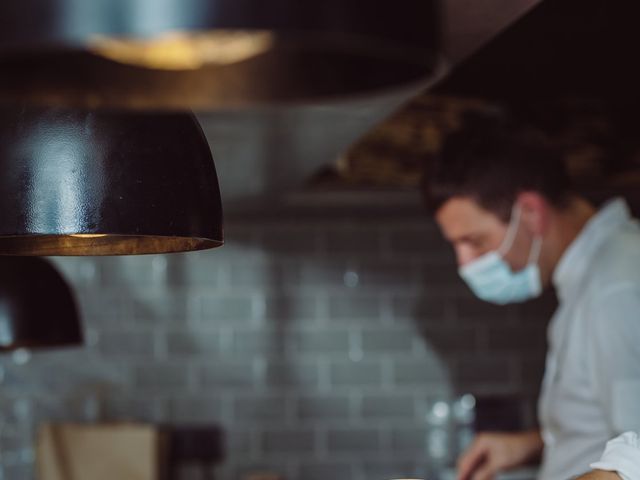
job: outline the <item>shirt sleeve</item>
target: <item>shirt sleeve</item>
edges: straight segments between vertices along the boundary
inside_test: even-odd
[[[608,442],[601,458],[598,462],[591,464],[590,467],[595,470],[601,470],[615,472],[624,480],[640,480],[640,438],[637,432],[627,432]]]
[[[597,300],[591,305],[589,333],[587,340],[588,356],[593,387],[602,406],[606,421],[615,435],[630,431],[640,432],[640,286],[632,284],[623,284],[608,288],[598,296]]]

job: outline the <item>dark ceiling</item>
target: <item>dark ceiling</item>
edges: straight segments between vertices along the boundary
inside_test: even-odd
[[[617,103],[627,104],[640,100],[640,69],[638,63],[638,48],[640,44],[640,3],[632,0],[544,0],[530,12],[512,25],[483,48],[456,68],[451,75],[431,92],[488,98],[511,102],[560,99],[574,97],[598,98]]]

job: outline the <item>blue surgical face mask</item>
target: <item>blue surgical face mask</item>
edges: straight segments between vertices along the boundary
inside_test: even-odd
[[[504,256],[511,248],[519,227],[521,214],[520,207],[514,207],[506,236],[502,244],[497,250],[489,252],[464,265],[459,268],[459,274],[468,285],[477,297],[485,301],[501,305],[522,302],[539,296],[542,291],[540,272],[537,264],[543,239],[537,235],[533,241],[528,262],[526,267],[514,273],[508,263],[504,260]]]

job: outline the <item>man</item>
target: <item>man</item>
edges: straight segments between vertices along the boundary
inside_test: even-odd
[[[497,473],[523,465],[542,456],[541,480],[564,480],[589,471],[589,465],[598,460],[608,440],[628,430],[640,431],[640,228],[630,216],[626,203],[620,199],[610,202],[599,211],[588,201],[571,190],[568,176],[558,153],[537,134],[494,117],[478,120],[448,139],[440,156],[425,175],[425,198],[444,235],[454,248],[462,277],[477,296],[487,301],[499,304],[522,302],[540,295],[544,288],[553,286],[558,296],[559,306],[549,326],[549,349],[539,408],[540,430],[512,434],[500,433],[481,433],[458,461],[459,480],[485,480],[493,478]],[[595,473],[606,477],[612,474],[602,471]]]

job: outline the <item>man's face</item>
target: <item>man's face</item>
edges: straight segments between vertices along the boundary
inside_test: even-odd
[[[462,266],[491,251],[495,251],[500,247],[506,236],[508,225],[493,213],[483,208],[470,198],[464,197],[454,197],[445,203],[436,213],[436,219],[445,237],[452,245],[456,254],[458,265]],[[508,252],[504,252],[504,257],[514,271],[522,269],[527,263],[533,237],[520,224],[513,244]]]

